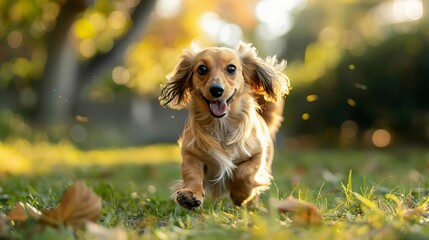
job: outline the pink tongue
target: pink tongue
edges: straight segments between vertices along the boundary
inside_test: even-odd
[[[220,117],[226,114],[227,109],[227,105],[225,100],[216,100],[218,101],[214,101],[210,102],[210,109],[213,115],[217,116],[215,117]]]

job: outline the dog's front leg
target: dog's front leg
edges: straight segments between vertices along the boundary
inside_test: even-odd
[[[230,196],[235,206],[242,206],[252,202],[252,201],[256,200],[259,194],[258,189],[268,187],[271,179],[271,175],[268,171],[266,165],[267,159],[263,159],[267,157],[267,156],[261,152],[251,157],[250,159],[238,165],[234,172],[234,177],[229,182],[229,186]]]
[[[182,173],[182,177],[183,181],[178,184],[175,188],[175,201],[183,207],[189,209],[197,208],[203,203],[204,195],[204,189],[203,185],[204,175],[204,164],[196,157],[191,153],[186,151],[182,152],[182,158],[183,158],[181,167]]]

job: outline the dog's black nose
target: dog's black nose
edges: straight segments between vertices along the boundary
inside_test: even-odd
[[[212,84],[209,89],[212,96],[217,98],[218,97],[222,96],[224,92],[224,89],[222,85],[218,84]]]

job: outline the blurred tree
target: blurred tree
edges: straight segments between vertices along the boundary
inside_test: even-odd
[[[334,144],[373,144],[372,134],[378,129],[385,129],[401,143],[429,142],[429,84],[427,80],[429,75],[429,47],[428,16],[424,16],[422,1],[409,1],[415,5],[401,6],[408,1],[348,1],[340,3],[336,1],[310,1],[301,14],[296,16],[295,25],[287,37],[287,50],[284,55],[289,59],[294,59],[288,66],[287,70],[293,81],[294,90],[289,100],[286,118],[288,134],[294,136],[309,134],[320,137],[322,142]]]
[[[75,1],[59,0],[20,0],[0,2],[0,40],[8,43],[0,47],[1,54],[0,77],[0,105],[12,109],[13,113],[24,114],[26,120],[37,120],[41,126],[54,126],[55,135],[73,134],[64,123],[77,124],[83,119],[75,115],[83,115],[86,120],[91,119],[91,123],[85,125],[85,129],[94,121],[96,128],[103,124],[136,123],[145,129],[146,135],[150,137],[153,107],[148,102],[148,98],[158,97],[159,87],[165,80],[165,75],[173,69],[183,48],[189,47],[191,42],[196,39],[203,43],[212,43],[231,46],[237,43],[243,36],[243,31],[252,32],[257,21],[253,12],[257,0],[232,2],[225,0],[218,1],[176,0],[103,0],[91,1],[79,0]],[[136,125],[126,124],[130,128],[136,129]],[[21,17],[29,12],[30,17]],[[150,16],[150,25],[146,28]]]
[[[83,87],[92,83],[96,77],[104,79],[108,70],[123,62],[125,50],[131,43],[137,41],[141,36],[155,2],[155,0],[106,0],[92,1],[78,0],[74,1],[60,0],[48,0],[44,1],[30,0],[19,0],[17,1],[1,1],[0,6],[0,40],[7,43],[0,46],[0,56],[0,87],[3,103],[17,110],[23,107],[32,115],[37,114],[39,120],[43,123],[63,123],[72,116],[72,112],[78,103]]]
[[[80,0],[74,1],[60,0],[32,1],[20,0],[1,2],[0,40],[19,38],[22,43],[12,43],[2,46],[2,50],[0,73],[3,77],[0,84],[8,106],[14,106],[15,110],[27,109],[27,118],[35,114],[41,123],[63,123],[79,112],[79,106],[88,102],[109,102],[111,89],[126,86],[145,96],[157,97],[160,84],[164,82],[166,74],[172,70],[183,48],[188,47],[195,38],[203,43],[218,43],[223,45],[235,43],[243,37],[242,31],[252,32],[257,20],[252,12],[257,0],[232,2],[226,0],[218,1],[175,0],[171,1],[161,0],[157,2],[148,30],[145,26],[155,5],[155,0],[106,0],[90,1]],[[146,35],[143,41],[141,36],[145,30]],[[113,80],[112,84],[106,84],[106,80]],[[208,37],[207,30],[213,35]],[[94,85],[98,90],[90,89]],[[13,92],[17,93],[22,97],[17,97]],[[208,21],[203,21],[205,14]],[[243,27],[238,27],[235,22]]]
[[[324,1],[308,0],[216,0],[75,0],[8,0],[0,2],[0,108],[8,106],[15,114],[5,113],[10,120],[17,112],[27,119],[35,117],[42,123],[62,123],[72,121],[77,113],[97,115],[96,124],[126,115],[139,115],[146,128],[155,129],[150,123],[154,120],[150,116],[155,107],[148,103],[148,99],[157,97],[160,84],[164,83],[165,77],[174,67],[183,48],[187,48],[194,39],[205,45],[233,46],[241,39],[254,43],[262,55],[279,53],[288,60],[287,73],[291,78],[294,89],[286,106],[286,135],[291,136],[310,134],[321,137],[326,142],[354,143],[384,127],[391,135],[398,134],[406,139],[427,141],[429,135],[427,87],[427,52],[429,35],[428,2],[419,0],[328,0]],[[121,121],[132,122],[128,116]]]
[[[48,53],[48,67],[51,62],[53,67],[46,69],[42,84],[41,97],[38,113],[44,123],[56,119],[62,122],[71,116],[78,107],[77,105],[82,101],[82,91],[86,86],[90,85],[98,78],[102,79],[110,75],[111,71],[115,66],[123,63],[126,50],[130,44],[140,39],[147,23],[148,18],[156,0],[148,1],[144,1],[127,0],[114,2],[102,1],[97,1],[93,7],[86,10],[81,18],[74,21],[72,26],[66,24],[65,29],[72,31],[73,42],[64,42],[65,46],[59,51],[50,48],[52,58]],[[83,62],[78,62],[74,53],[70,50],[74,47],[79,53],[81,58],[88,59]],[[55,102],[59,95],[64,101]],[[74,101],[68,105],[67,101]]]

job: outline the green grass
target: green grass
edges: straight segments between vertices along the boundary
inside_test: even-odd
[[[321,150],[277,151],[273,168],[274,181],[271,189],[262,196],[260,205],[257,209],[234,208],[227,197],[216,202],[206,201],[201,209],[189,211],[180,208],[170,201],[168,187],[180,177],[179,165],[180,159],[178,146],[162,145],[138,148],[81,151],[66,143],[52,145],[44,143],[32,144],[24,141],[0,144],[0,212],[7,213],[18,201],[27,202],[39,209],[56,207],[64,190],[78,179],[85,179],[87,183],[103,200],[102,217],[98,223],[110,229],[123,229],[130,239],[324,239],[426,239],[429,234],[428,218],[425,209],[428,199],[429,182],[426,177],[429,170],[429,151],[421,149],[359,150]],[[321,226],[304,226],[295,224],[291,214],[279,214],[273,203],[292,196],[315,204],[324,218]],[[74,233],[69,229],[41,228],[31,221],[22,226],[14,226],[8,237],[19,239],[92,239],[86,231]],[[6,163],[13,160],[16,164]]]

